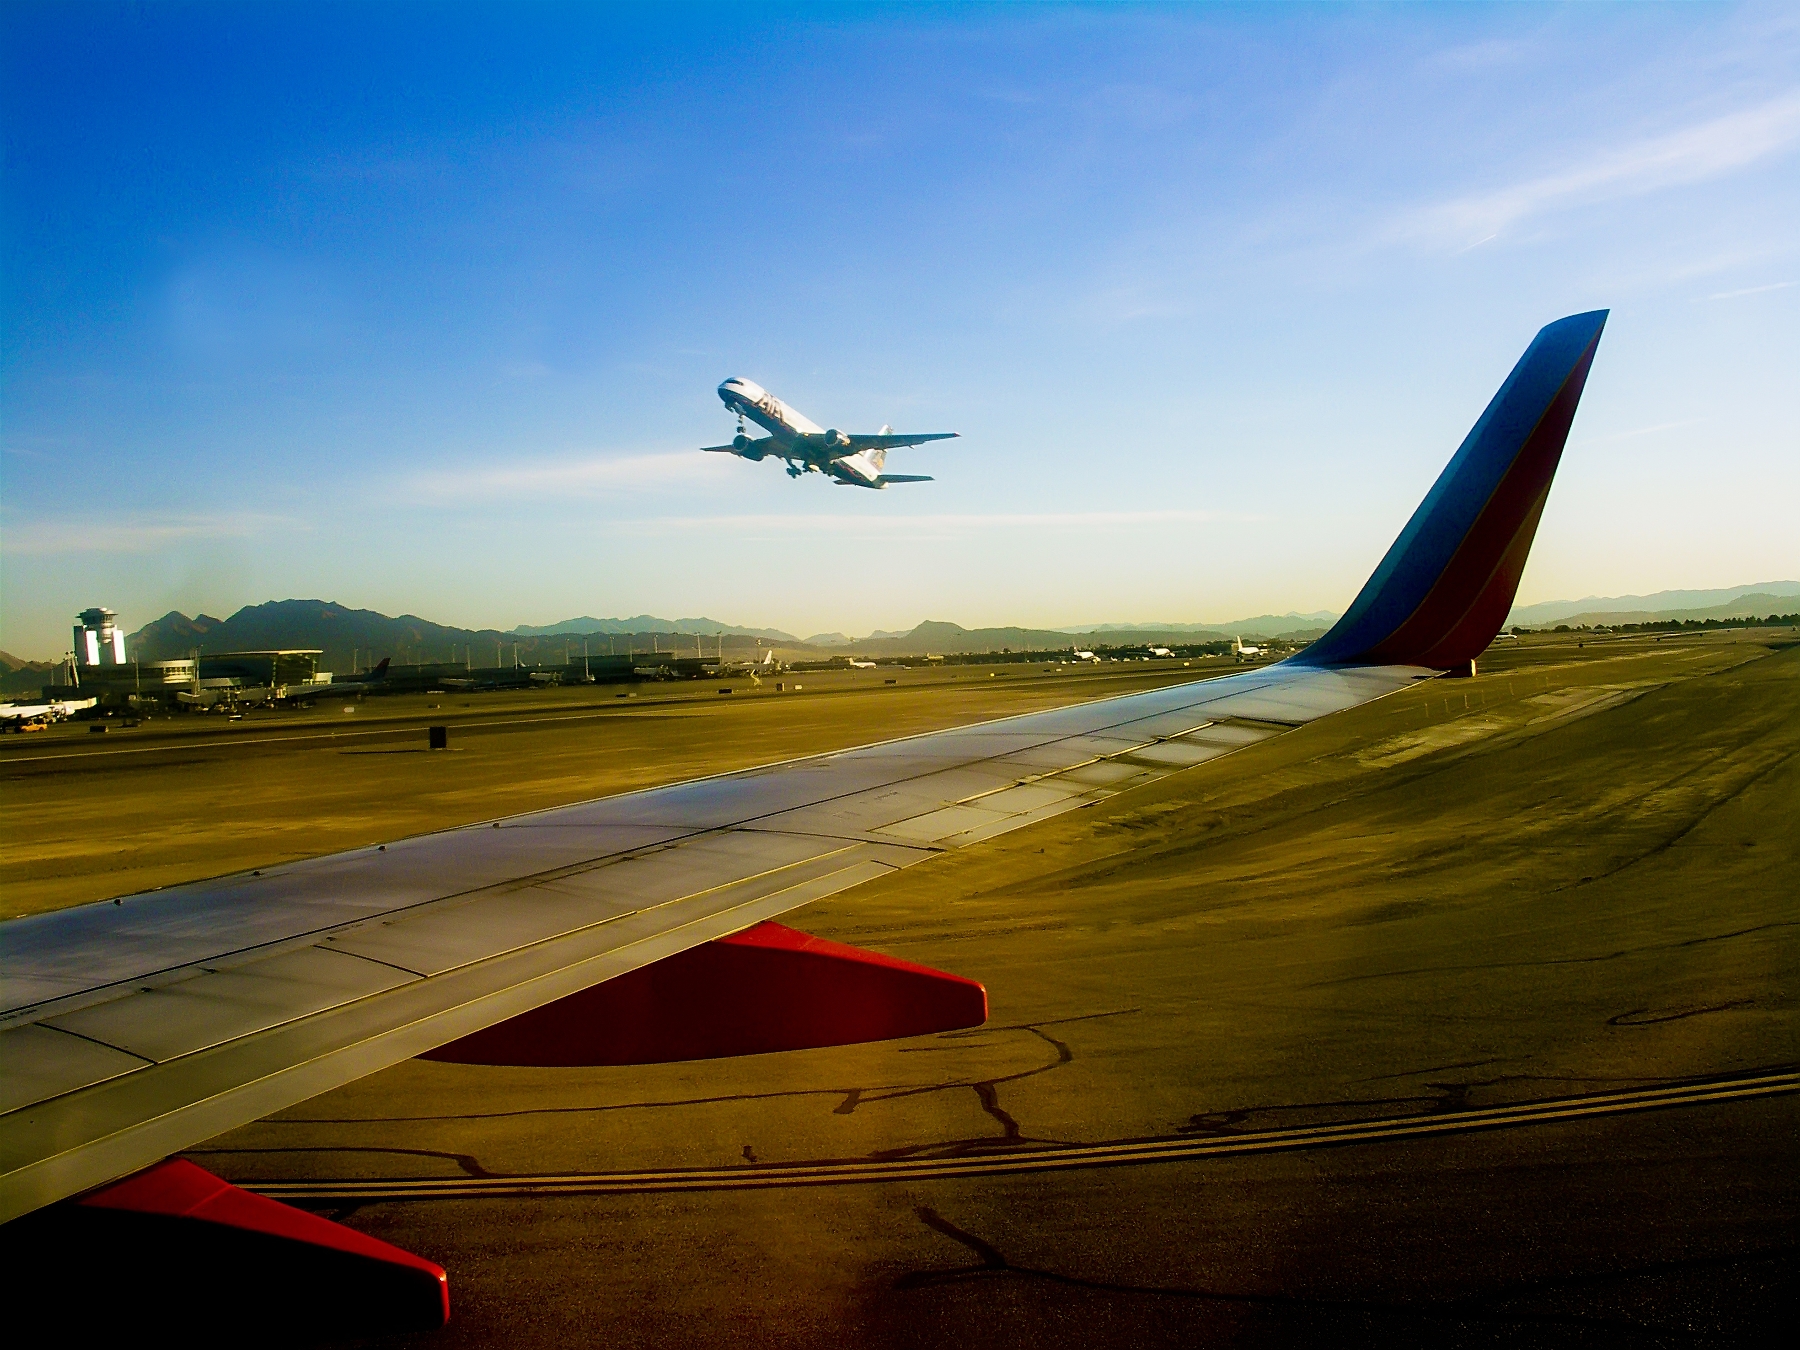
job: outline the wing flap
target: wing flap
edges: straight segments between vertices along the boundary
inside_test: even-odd
[[[224,971],[202,971],[183,981],[129,992],[39,1023],[153,1062],[162,1063],[415,981],[418,974],[342,952],[312,945]]]

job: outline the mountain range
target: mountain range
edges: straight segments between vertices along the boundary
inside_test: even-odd
[[[1712,590],[1671,590],[1648,594],[1547,602],[1513,608],[1506,623],[1526,626],[1634,623],[1689,619],[1759,617],[1776,612],[1794,612],[1800,592],[1800,581],[1772,581]]]
[[[719,634],[758,637],[780,642],[797,643],[802,640],[779,629],[741,627],[702,617],[668,620],[647,614],[625,619],[578,617],[547,625],[518,625],[509,632],[525,636],[542,636],[600,634],[670,633],[711,637]]]
[[[51,683],[56,662],[27,660],[0,650],[0,697],[11,698],[22,696],[34,699],[43,687]]]
[[[773,644],[801,656],[849,648],[862,655],[960,654],[987,651],[1055,651],[1077,646],[1214,641],[1238,637],[1303,642],[1319,636],[1337,616],[1328,611],[1255,616],[1218,623],[1105,623],[1067,628],[990,627],[971,629],[943,620],[927,620],[908,630],[875,630],[860,639],[840,632],[816,634],[803,641],[780,629],[739,626],[703,617],[673,620],[647,615],[610,620],[585,616],[553,624],[474,630],[436,623],[412,614],[394,617],[333,602],[293,599],[246,606],[226,619],[171,611],[128,636],[133,657],[144,661],[182,657],[198,649],[214,652],[292,648],[321,650],[320,668],[343,672],[388,655],[398,664],[452,661],[471,664],[552,663],[579,655],[579,638],[613,651],[656,648],[712,653],[719,634],[727,654]],[[1800,610],[1800,582],[1778,580],[1716,590],[1673,590],[1651,594],[1546,602],[1514,608],[1507,624],[1531,627],[1759,616]],[[38,682],[50,664],[0,654],[0,678],[6,689]]]
[[[175,610],[128,635],[128,649],[136,659],[147,661],[181,658],[198,649],[209,652],[284,649],[320,650],[319,668],[344,673],[387,655],[397,664],[454,662],[479,666],[554,663],[581,656],[582,634],[559,632],[528,634],[490,629],[474,630],[438,624],[414,615],[391,616],[321,600],[285,600],[247,606],[223,620],[203,614],[191,618]],[[702,638],[665,628],[589,635],[593,653],[659,648],[701,651]],[[755,645],[741,636],[736,643],[726,643],[727,652]],[[713,642],[703,643],[706,654],[716,650]]]

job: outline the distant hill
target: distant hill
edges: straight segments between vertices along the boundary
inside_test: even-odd
[[[397,664],[455,662],[475,665],[561,663],[565,654],[579,656],[581,634],[545,633],[532,635],[488,629],[470,630],[438,624],[414,615],[391,616],[321,600],[285,600],[244,607],[226,620],[171,612],[127,636],[129,652],[140,661],[184,657],[197,648],[209,652],[282,649],[321,649],[320,668],[342,673],[387,656]],[[588,638],[595,653],[605,650],[695,648],[697,637],[665,629],[597,635]],[[726,651],[741,650],[748,644],[741,638]]]
[[[878,630],[864,639],[824,633],[804,643],[778,630],[728,626],[705,619],[671,621],[648,616],[627,620],[577,619],[528,631],[525,625],[510,631],[465,629],[438,624],[414,615],[391,616],[319,600],[286,600],[245,607],[226,620],[171,612],[128,636],[129,649],[141,661],[183,657],[198,648],[210,652],[280,649],[321,649],[320,668],[346,672],[387,655],[398,665],[472,660],[476,666],[521,663],[561,663],[566,651],[577,656],[584,636],[594,652],[652,648],[713,652],[712,635],[725,631],[728,651],[741,651],[758,640],[775,644],[797,656],[848,650],[867,656],[960,655],[994,651],[1066,651],[1079,647],[1222,641],[1235,635],[1305,641],[1324,630],[1289,626],[1308,615],[1279,616],[1279,624],[1250,621],[1217,630],[1188,625],[1118,627],[1081,632],[1008,626],[968,629],[949,621],[924,621],[908,632]],[[577,628],[582,624],[608,624],[613,628]]]
[[[1692,617],[1741,617],[1793,610],[1795,597],[1800,597],[1800,581],[1776,581],[1710,590],[1671,590],[1645,595],[1629,595],[1605,598],[1590,596],[1582,600],[1545,602],[1515,607],[1508,616],[1507,625],[1533,626],[1603,622],[1643,622]],[[1582,618],[1586,615],[1628,615],[1632,618]],[[1727,611],[1718,608],[1740,603],[1749,607]],[[1773,596],[1778,602],[1772,607],[1765,602]]]
[[[320,649],[320,668],[344,673],[387,656],[397,663],[550,664],[578,656],[584,637],[593,653],[651,649],[712,653],[714,634],[724,633],[726,654],[756,653],[760,641],[796,657],[850,650],[865,656],[960,655],[1002,650],[1055,652],[1085,647],[1194,643],[1231,639],[1307,642],[1320,636],[1337,617],[1328,611],[1260,615],[1213,624],[1184,622],[1097,624],[1088,628],[1041,629],[1009,626],[968,629],[951,621],[929,620],[907,631],[875,630],[860,639],[841,633],[818,633],[804,642],[778,629],[729,625],[706,617],[672,620],[645,615],[627,619],[575,618],[557,624],[474,630],[439,624],[412,614],[395,617],[321,600],[290,599],[243,607],[227,619],[172,611],[128,635],[129,651],[139,660],[174,659],[191,653],[279,649]],[[1708,591],[1666,591],[1651,595],[1550,602],[1514,608],[1508,625],[1605,624],[1755,616],[1800,611],[1800,582],[1782,581]],[[54,664],[0,654],[0,692],[31,692],[45,684]]]
[[[13,698],[21,696],[36,698],[43,687],[51,683],[57,662],[26,660],[0,650],[0,697]]]
[[[1225,641],[1231,635],[1200,630],[1183,632],[1164,630],[1103,630],[1086,633],[1072,633],[1061,630],[1006,627],[968,629],[949,621],[924,621],[906,634],[888,634],[853,640],[847,644],[859,656],[958,655],[989,652],[1066,652],[1078,647],[1140,645],[1162,641],[1177,642]]]
[[[796,643],[801,640],[785,631],[769,628],[752,628],[728,624],[705,617],[670,620],[648,615],[624,619],[603,619],[586,616],[566,620],[550,625],[518,625],[510,631],[514,634],[528,636],[603,634],[664,633],[707,636],[720,634],[757,637],[779,642]]]
[[[1279,636],[1302,631],[1321,635],[1340,616],[1334,611],[1316,611],[1308,613],[1265,614],[1219,622],[1187,623],[1106,623],[1071,627],[1060,630],[1071,633],[1121,632],[1174,634],[1183,633],[1216,633]]]
[[[1600,610],[1579,612],[1554,621],[1570,627],[1713,619],[1760,618],[1773,614],[1788,614],[1800,611],[1800,594],[1790,593],[1749,592],[1723,603],[1698,608],[1626,611]]]

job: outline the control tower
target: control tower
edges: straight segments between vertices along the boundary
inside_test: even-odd
[[[79,622],[73,629],[73,643],[78,665],[86,667],[121,666],[127,663],[125,635],[117,626],[115,611],[97,607],[82,611],[77,617]]]

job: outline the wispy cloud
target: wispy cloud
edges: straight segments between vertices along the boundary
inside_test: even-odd
[[[429,497],[444,501],[600,496],[674,485],[689,484],[720,475],[728,458],[691,451],[605,456],[436,470],[412,478],[411,486]]]
[[[47,556],[71,554],[148,554],[189,542],[256,537],[276,528],[293,528],[297,522],[279,515],[234,514],[147,519],[107,520],[88,518],[32,520],[0,527],[0,551],[10,556]]]
[[[910,515],[818,514],[765,514],[653,517],[621,526],[642,533],[697,531],[766,534],[834,532],[859,535],[941,537],[983,531],[1022,529],[1073,532],[1114,530],[1153,525],[1194,524],[1258,520],[1264,517],[1203,510],[1110,511],[1013,513],[937,513]]]
[[[1430,55],[1423,63],[1426,69],[1445,70],[1459,73],[1476,70],[1486,70],[1516,64],[1537,50],[1536,44],[1518,39],[1488,39],[1440,50]]]
[[[1605,445],[1639,438],[1677,429],[1705,424],[1709,419],[1701,417],[1695,417],[1664,422],[1579,440],[1573,443],[1575,448]]]
[[[1726,291],[1712,294],[1706,297],[1710,300],[1723,300],[1771,292],[1792,287],[1796,283],[1789,281],[1775,283]]]
[[[1708,180],[1746,167],[1791,147],[1800,137],[1800,95],[1794,94],[1588,158],[1572,167],[1490,191],[1462,196],[1412,213],[1397,225],[1394,235],[1444,246],[1462,247],[1486,239],[1544,213]]]

